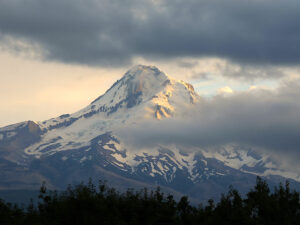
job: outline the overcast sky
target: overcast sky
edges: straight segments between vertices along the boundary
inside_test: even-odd
[[[26,120],[43,120],[65,113],[72,113],[85,106],[104,92],[132,66],[136,64],[148,64],[155,65],[171,76],[192,83],[197,91],[205,100],[204,108],[190,121],[184,122],[180,121],[182,129],[171,134],[179,140],[197,145],[223,144],[234,142],[260,147],[292,156],[300,157],[298,149],[300,137],[300,109],[299,105],[300,91],[300,0],[254,0],[250,1],[234,0],[73,0],[0,0],[0,126]],[[153,138],[160,142],[164,142],[162,132],[158,136],[153,134]],[[139,131],[142,140],[143,131]]]
[[[1,40],[11,51],[33,51],[43,59],[70,63],[102,66],[123,66],[129,64],[135,56],[140,56],[150,59],[156,58],[201,57],[219,57],[229,59],[239,63],[285,65],[296,65],[300,59],[299,44],[300,2],[296,0],[254,0],[250,1],[232,0],[184,0],[52,0],[0,0],[0,18]]]

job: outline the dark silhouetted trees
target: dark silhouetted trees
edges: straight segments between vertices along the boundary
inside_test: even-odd
[[[217,204],[213,200],[209,200],[207,204],[196,207],[190,204],[188,197],[184,196],[177,202],[172,195],[164,195],[158,187],[155,191],[145,189],[140,191],[135,191],[129,188],[126,193],[121,193],[102,182],[95,186],[91,181],[87,184],[81,184],[74,187],[70,186],[63,192],[48,191],[43,183],[40,192],[40,202],[35,205],[32,202],[26,209],[10,204],[0,200],[0,224],[9,224],[16,225],[20,224],[41,225],[92,225],[96,224],[111,225],[134,225],[138,224],[142,225],[197,225],[195,224],[212,225],[295,225],[300,224],[300,211],[299,192],[290,189],[289,183],[281,184],[272,192],[266,182],[258,177],[255,187],[249,191],[244,199],[235,188],[230,187],[228,193],[222,195],[220,200]]]

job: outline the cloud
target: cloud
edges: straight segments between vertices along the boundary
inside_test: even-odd
[[[226,87],[220,88],[218,89],[218,93],[221,94],[232,94],[234,91],[228,86],[224,86]]]
[[[298,160],[300,156],[300,104],[299,100],[300,90],[300,79],[282,82],[280,87],[273,91],[256,88],[245,92],[232,93],[231,95],[219,95],[209,100],[203,99],[195,110],[190,110],[189,119],[180,120],[176,119],[168,119],[154,123],[145,124],[142,126],[128,128],[121,134],[128,143],[132,143],[137,146],[147,146],[152,147],[158,144],[166,145],[173,144],[177,144],[182,146],[202,148],[217,148],[229,144],[235,144],[265,151],[271,155],[282,156],[281,161],[288,159],[298,166]]]
[[[277,0],[251,1],[229,0],[225,1],[217,0],[206,1],[202,0],[112,0],[51,0],[1,0],[0,5],[0,38],[3,45],[9,45],[13,49],[15,44],[6,40],[17,39],[22,42],[41,50],[42,59],[60,61],[67,63],[73,63],[106,66],[120,66],[131,63],[134,57],[155,58],[165,59],[183,57],[214,57],[225,58],[243,64],[250,64],[297,65],[300,59],[300,54],[298,50],[300,46],[300,15],[299,10],[300,4],[299,0],[291,0],[283,1]]]
[[[231,63],[227,61],[223,61],[222,63],[216,63],[216,67],[220,74],[225,77],[239,79],[245,80],[266,79],[272,79],[281,78],[287,75],[286,71],[282,68],[274,66],[266,65],[255,65],[257,66],[249,65],[245,65],[241,64]]]
[[[178,64],[179,67],[186,68],[193,68],[197,66],[198,64],[198,62],[194,60],[189,59],[187,60],[179,60],[177,64]]]

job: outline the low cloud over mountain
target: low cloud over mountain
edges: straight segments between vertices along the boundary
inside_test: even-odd
[[[300,154],[299,148],[300,144],[300,117],[299,119],[300,109],[299,97],[300,91],[300,80],[283,81],[278,89],[274,90],[254,89],[249,91],[226,95],[220,95],[216,96],[211,99],[203,99],[198,106],[190,111],[186,119],[181,120],[169,119],[155,123],[151,122],[138,127],[126,128],[123,133],[126,137],[128,143],[134,143],[134,145],[142,146],[146,145],[151,146],[155,143],[166,144],[179,144],[184,146],[201,147],[205,149],[216,150],[227,144],[234,144],[247,146],[258,151],[266,152],[275,157],[280,157],[281,162],[289,162],[300,169],[297,165]]]

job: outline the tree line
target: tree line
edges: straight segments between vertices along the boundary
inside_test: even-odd
[[[94,185],[92,181],[74,186],[69,186],[65,191],[61,192],[51,191],[47,190],[45,184],[41,185],[39,197],[40,201],[36,204],[32,203],[26,207],[22,207],[0,200],[0,225],[17,225],[21,224],[40,225],[97,225],[95,224],[112,225],[209,225],[295,225],[300,224],[300,209],[299,192],[290,189],[289,183],[280,184],[271,191],[266,181],[258,177],[255,185],[244,197],[235,189],[230,187],[227,194],[222,194],[220,201],[216,202],[210,200],[205,204],[201,204],[198,206],[191,205],[187,196],[183,196],[177,202],[171,194],[166,195],[158,188],[154,190],[145,189],[138,191],[130,189],[123,193],[118,192],[116,189],[110,187],[104,182],[100,181],[98,185]]]

